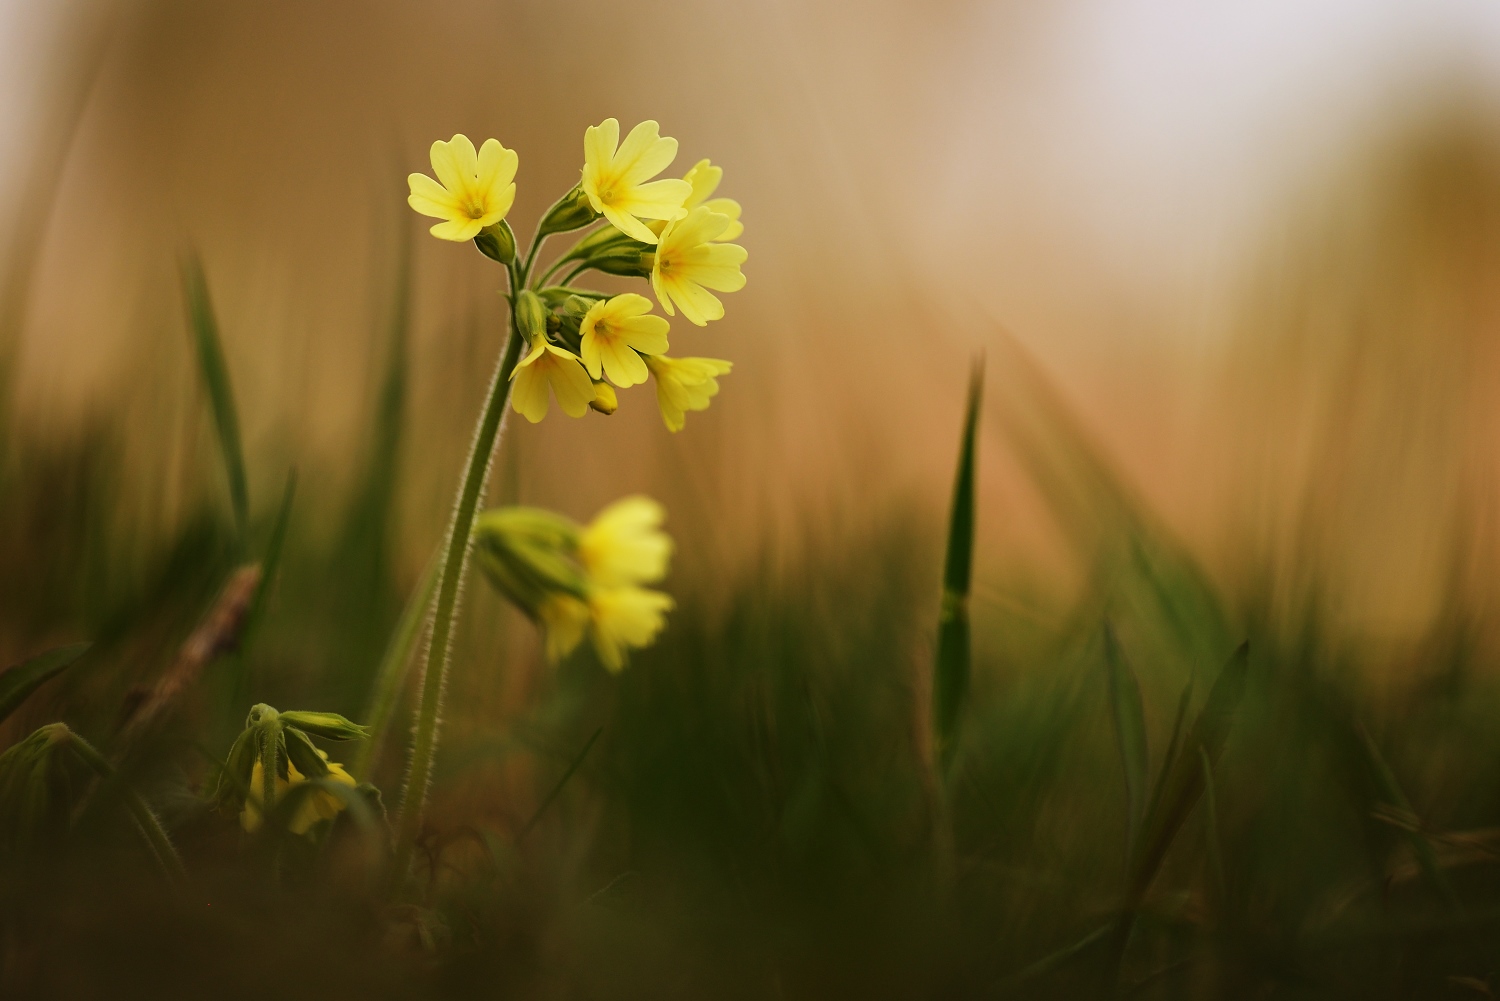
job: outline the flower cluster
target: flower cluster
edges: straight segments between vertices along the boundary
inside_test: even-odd
[[[476,559],[494,586],[543,629],[548,658],[555,662],[572,652],[587,633],[602,665],[614,673],[624,668],[628,649],[648,646],[665,625],[664,615],[675,604],[669,595],[641,586],[659,581],[666,575],[673,541],[660,528],[665,516],[660,504],[644,496],[630,496],[608,505],[585,527],[549,511],[527,507],[496,508],[480,515],[475,526]]]
[[[409,175],[409,204],[420,213],[443,220],[430,229],[440,239],[474,242],[485,255],[509,267],[516,328],[526,345],[513,370],[512,407],[534,423],[547,416],[553,396],[567,415],[581,418],[590,408],[609,415],[617,407],[616,391],[654,379],[662,419],[673,432],[683,428],[686,412],[706,409],[732,363],[713,358],[668,357],[670,321],[652,313],[653,302],[637,292],[612,295],[572,284],[585,271],[649,279],[650,288],[664,312],[703,327],[725,315],[719,295],[744,287],[745,248],[731,242],[743,232],[738,202],[714,196],[724,172],[705,158],[680,178],[659,178],[677,156],[677,140],[661,136],[656,121],[640,122],[621,142],[619,122],[612,118],[586,130],[581,181],[543,216],[530,252],[521,255],[505,217],[514,201],[517,155],[490,138],[477,150],[463,134],[432,144],[431,161],[437,180],[419,173]],[[538,276],[532,274],[541,245],[552,234],[592,228]],[[554,285],[550,279],[571,266],[569,273]]]
[[[321,822],[334,819],[345,807],[345,800],[331,790],[336,785],[356,788],[356,780],[311,741],[312,736],[339,741],[367,738],[365,729],[334,713],[294,711],[281,712],[263,703],[251,708],[244,730],[231,747],[214,797],[221,807],[238,807],[241,826],[247,833],[258,830],[277,803],[295,793],[297,798],[286,821],[286,829],[297,835],[305,835]],[[274,765],[274,782],[266,782],[266,764]],[[313,781],[322,783],[304,791],[296,788]]]

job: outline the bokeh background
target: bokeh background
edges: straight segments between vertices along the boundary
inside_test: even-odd
[[[935,626],[942,537],[970,359],[983,352],[989,379],[981,435],[976,616],[976,692],[1025,692],[1097,596],[1099,566],[1126,524],[1179,542],[1227,610],[1219,641],[1258,628],[1304,639],[1367,689],[1397,700],[1493,664],[1500,537],[1495,399],[1500,370],[1500,12],[1477,2],[960,2],[610,4],[582,2],[10,2],[0,7],[0,367],[5,485],[0,504],[0,661],[78,637],[110,637],[108,653],[6,726],[18,736],[64,709],[105,731],[124,693],[152,678],[213,595],[228,563],[226,486],[179,288],[183,254],[200,254],[217,309],[244,434],[253,514],[263,536],[293,466],[299,483],[287,560],[252,663],[258,699],[357,713],[394,619],[437,541],[506,318],[496,268],[470,248],[434,241],[405,205],[405,182],[435,138],[496,136],[520,154],[517,233],[577,179],[586,124],[654,118],[682,144],[677,167],[711,156],[745,210],[748,284],[708,330],[674,324],[674,350],[735,360],[712,407],[669,436],[647,388],[624,393],[618,415],[509,422],[491,500],[546,505],[582,520],[614,497],[641,490],[664,500],[680,547],[671,587],[687,604],[673,658],[710,648],[767,655],[797,642],[836,679],[867,651],[902,697],[868,717],[910,731]],[[513,827],[546,791],[533,759],[484,756],[513,723],[562,761],[600,721],[647,699],[650,686],[600,695],[597,666],[548,672],[530,627],[481,586],[467,597],[438,814]],[[1154,694],[1163,727],[1177,688],[1197,650],[1175,651]],[[673,852],[682,848],[677,799],[646,797]],[[745,708],[697,690],[677,692],[684,713]],[[620,819],[598,804],[577,810],[607,831]],[[401,754],[390,747],[383,774],[395,785]],[[797,635],[771,607],[805,614]],[[1473,804],[1456,783],[1440,802]]]

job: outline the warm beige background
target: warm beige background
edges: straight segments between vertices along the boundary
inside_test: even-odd
[[[134,525],[169,522],[203,489],[210,439],[182,325],[174,255],[192,243],[206,259],[237,385],[257,506],[266,507],[294,460],[315,497],[347,487],[380,372],[402,234],[416,236],[412,408],[403,509],[412,568],[434,538],[503,327],[495,268],[469,249],[429,240],[404,205],[404,173],[422,168],[432,138],[497,136],[520,153],[517,230],[576,179],[585,124],[656,117],[682,144],[679,168],[707,155],[726,168],[725,191],[745,204],[748,286],[708,331],[674,324],[674,350],[736,360],[720,399],[676,438],[662,429],[648,388],[627,392],[617,417],[510,424],[523,497],[583,516],[616,494],[649,489],[720,541],[714,560],[729,564],[758,531],[805,514],[843,525],[913,495],[936,518],[949,485],[966,359],[1006,327],[1039,359],[1141,490],[1231,584],[1272,572],[1301,588],[1331,587],[1358,627],[1406,631],[1430,618],[1473,534],[1454,533],[1454,511],[1488,511],[1492,218],[1487,209],[1494,157],[1487,143],[1500,23],[1480,5],[1102,3],[554,3],[184,2],[88,4],[48,25],[10,5],[13,86],[5,178],[14,237],[5,307],[18,419],[35,432],[61,435],[91,419],[119,426],[136,472],[119,508]],[[992,427],[985,451],[982,593],[1004,597],[1009,563],[1058,555],[1055,537]]]

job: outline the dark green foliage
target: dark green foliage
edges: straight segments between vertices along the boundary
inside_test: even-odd
[[[48,651],[37,655],[0,673],[0,722],[4,721],[37,688],[70,666],[89,649],[90,643],[78,643]]]

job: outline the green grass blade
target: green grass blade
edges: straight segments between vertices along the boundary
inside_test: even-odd
[[[1399,825],[1425,877],[1442,900],[1451,907],[1458,908],[1459,901],[1451,883],[1439,863],[1434,845],[1424,832],[1417,817],[1394,772],[1384,758],[1372,736],[1361,724],[1358,729],[1380,795],[1406,822]]]
[[[546,811],[561,793],[563,789],[581,765],[603,731],[601,727],[596,729],[577,756],[573,759],[563,774],[516,837],[519,844],[534,828]]]
[[[945,776],[950,766],[957,746],[958,730],[969,682],[970,666],[970,627],[968,609],[971,582],[975,526],[976,440],[984,377],[984,361],[982,355],[973,362],[968,393],[967,408],[954,489],[945,558],[941,612],[932,691],[934,756]]]
[[[1205,789],[1204,761],[1216,765],[1224,747],[1247,686],[1249,671],[1248,643],[1242,643],[1218,675],[1203,706],[1181,745],[1167,765],[1143,824],[1141,836],[1131,863],[1125,895],[1107,970],[1112,985],[1117,985],[1121,966],[1136,914],[1172,843]]]
[[[200,370],[209,398],[226,472],[231,503],[237,529],[243,541],[248,525],[248,489],[239,422],[228,369],[205,275],[196,252],[185,257],[182,269],[189,323],[196,349]]]
[[[1148,745],[1143,701],[1138,680],[1120,647],[1112,626],[1106,621],[1103,638],[1109,683],[1110,703],[1124,774],[1128,815],[1126,858],[1130,857],[1134,850],[1146,809],[1148,790]]]
[[[92,645],[86,642],[56,648],[31,658],[9,669],[0,675],[0,722],[2,722],[21,705],[27,697],[45,682],[75,663]]]
[[[377,762],[419,640],[427,624],[428,616],[437,587],[441,554],[439,550],[429,561],[401,614],[377,671],[363,717],[370,736],[361,745],[351,766],[353,775],[360,781],[367,781]]]

